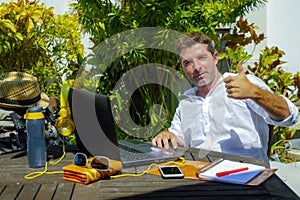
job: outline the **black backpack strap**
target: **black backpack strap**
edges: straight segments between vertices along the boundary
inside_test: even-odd
[[[44,109],[45,115],[46,120],[52,124],[55,124],[56,120],[56,116],[52,113],[48,107]]]
[[[15,128],[18,133],[19,147],[20,145],[21,150],[25,150],[27,147],[27,140],[26,129],[24,123],[19,119],[17,114],[15,112],[11,112],[13,113],[10,113],[10,115],[13,121],[14,125]]]

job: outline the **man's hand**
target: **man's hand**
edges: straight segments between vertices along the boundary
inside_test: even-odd
[[[254,84],[250,82],[245,73],[242,66],[241,60],[238,65],[239,75],[235,76],[228,77],[224,79],[225,85],[227,89],[227,96],[231,98],[240,99],[244,99],[248,98],[253,100],[259,105],[266,110],[272,119],[280,121],[285,119],[290,116],[290,112],[287,103],[284,98],[276,94],[272,93],[260,88]]]
[[[176,137],[174,133],[167,131],[161,131],[157,136],[152,139],[152,145],[160,147],[165,147],[163,148],[168,149],[169,147],[169,143],[171,143],[173,148],[176,149],[177,149],[178,145],[180,146],[184,146],[184,144],[181,140]]]
[[[224,79],[225,84],[226,82],[225,86],[227,89],[228,97],[238,99],[242,99],[251,98],[252,94],[250,94],[254,91],[253,89],[257,88],[257,86],[251,83],[248,79],[246,75],[242,66],[242,62],[241,60],[238,64],[238,66],[239,74],[236,76],[231,76]]]

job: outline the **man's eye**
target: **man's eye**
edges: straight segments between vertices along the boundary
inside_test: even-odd
[[[203,60],[207,58],[206,56],[202,56],[198,57],[198,60]]]
[[[189,62],[184,62],[183,65],[185,67],[187,67],[191,65],[191,63]]]

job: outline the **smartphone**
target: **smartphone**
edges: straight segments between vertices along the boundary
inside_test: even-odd
[[[159,166],[159,170],[161,174],[162,177],[165,178],[184,178],[184,175],[180,168],[178,166],[174,165],[175,166]]]

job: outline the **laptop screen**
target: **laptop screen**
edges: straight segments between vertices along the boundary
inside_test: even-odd
[[[150,164],[170,160],[174,160],[180,156],[183,154],[174,151],[168,152],[165,150],[160,150],[156,147],[157,151],[152,150],[152,144],[147,142],[127,140],[128,141],[122,140],[118,141],[114,119],[112,113],[110,101],[109,97],[106,95],[94,93],[82,90],[73,89],[71,96],[71,108],[74,121],[76,128],[76,141],[82,145],[83,149],[87,151],[90,156],[105,156],[118,161],[122,161],[124,167],[130,167]],[[136,149],[136,154],[131,150]],[[122,145],[122,150],[118,147]]]
[[[86,151],[89,155],[94,156],[100,155],[109,157],[110,159],[120,160],[120,156],[118,146],[117,134],[116,134],[114,121],[111,109],[109,97],[105,95],[95,93],[83,90],[75,89],[70,89],[69,98],[70,107],[72,111],[72,115],[76,128],[76,137],[77,141],[80,145],[80,148]]]

